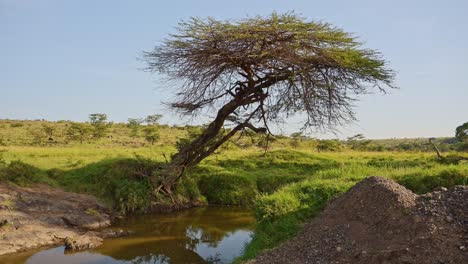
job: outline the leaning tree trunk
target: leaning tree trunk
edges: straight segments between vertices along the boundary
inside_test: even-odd
[[[438,159],[442,159],[442,155],[441,155],[440,151],[436,145],[433,141],[435,138],[429,138],[429,141],[437,155]]]
[[[247,128],[258,133],[264,133],[268,130],[265,128],[257,128],[248,122],[260,108],[260,107],[250,113],[249,117],[242,122],[238,124],[226,134],[222,137],[218,137],[226,119],[240,106],[263,101],[267,95],[252,95],[238,94],[238,96],[223,106],[218,112],[214,121],[212,121],[199,137],[189,144],[181,149],[172,159],[170,163],[159,173],[160,181],[157,185],[155,193],[161,192],[171,195],[173,187],[183,175],[186,170],[196,165],[215,151],[224,143],[242,129]]]
[[[233,113],[237,108],[240,105],[238,101],[234,99],[229,102],[219,110],[214,121],[212,121],[199,137],[189,144],[181,149],[172,159],[171,161],[159,174],[161,181],[156,191],[165,190],[163,191],[170,194],[173,187],[187,169],[194,166],[211,154],[220,146],[244,126],[240,125],[237,126],[226,135],[219,139],[214,140],[219,134],[227,117]]]

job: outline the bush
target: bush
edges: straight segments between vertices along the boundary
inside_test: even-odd
[[[290,238],[295,236],[300,229],[302,223],[297,218],[292,215],[287,215],[277,220],[272,222],[268,221],[263,221],[257,224],[254,235],[251,242],[245,246],[243,255],[235,260],[234,263],[242,263],[240,262],[256,257],[260,253],[266,249],[272,248],[279,245],[281,242],[285,241]]]
[[[329,199],[344,191],[349,188],[348,184],[331,182],[306,180],[306,181],[301,182],[288,185],[282,188],[273,194],[260,196],[254,202],[256,218],[260,220],[274,220],[286,214],[293,212],[300,218],[306,218],[315,214],[321,210]]]
[[[23,127],[25,125],[22,123],[12,123],[11,122],[10,127],[15,128],[19,127]]]
[[[175,191],[174,192],[176,195],[177,200],[182,203],[195,202],[202,203],[202,204],[206,203],[203,198],[201,194],[196,181],[191,177],[187,176],[182,178],[178,184]]]
[[[127,179],[113,179],[106,187],[108,193],[111,197],[115,203],[114,207],[124,214],[138,212],[143,212],[147,210],[150,206],[150,200],[152,188],[148,180],[134,181]]]
[[[283,175],[265,175],[263,176],[259,176],[257,179],[257,187],[259,191],[265,193],[270,194],[277,190],[281,187],[288,184],[305,180],[305,176]]]
[[[428,164],[426,160],[424,159],[417,159],[411,160],[407,159],[401,160],[396,160],[392,157],[381,157],[377,158],[373,158],[367,162],[367,165],[370,166],[381,168],[395,168],[412,167],[423,166]]]
[[[255,181],[245,176],[240,176],[225,172],[221,173],[204,176],[200,179],[198,185],[201,192],[207,199],[209,203],[213,204],[234,205],[246,205],[251,204],[258,192],[257,190]]]
[[[138,158],[134,159],[116,159],[106,160],[96,163],[90,164],[86,166],[69,172],[61,180],[61,184],[71,191],[83,192],[95,195],[109,202],[115,208],[124,214],[147,211],[151,203],[152,193],[152,188],[148,178],[160,164],[147,159]]]
[[[34,183],[46,183],[50,184],[55,185],[55,183],[47,177],[45,173],[39,169],[33,166],[17,160],[18,161],[13,161],[8,164],[5,162],[0,162],[0,180],[2,180],[16,184],[20,186],[28,186]]]
[[[270,195],[260,195],[255,201],[255,210],[256,218],[260,220],[269,219],[273,219],[291,212],[297,211],[301,205],[300,201],[294,193],[286,191],[280,191]]]
[[[296,235],[304,222],[312,216],[320,212],[328,201],[333,197],[347,190],[351,184],[328,181],[306,180],[301,182],[288,185],[282,188],[270,195],[259,195],[255,201],[255,211],[256,217],[260,220],[257,226],[252,240],[246,247],[244,253],[236,262],[249,259],[256,256],[265,250],[276,246],[288,239]]]
[[[416,193],[419,194],[427,193],[432,191],[436,188],[442,186],[448,188],[452,187],[456,185],[468,185],[468,171],[456,167],[442,170],[431,175],[424,172],[416,173],[405,175],[396,179],[397,182],[402,185]]]

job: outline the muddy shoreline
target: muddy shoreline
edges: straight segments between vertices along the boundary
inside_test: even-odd
[[[37,248],[58,245],[63,245],[72,250],[81,250],[98,246],[102,243],[103,238],[126,235],[125,231],[108,229],[116,215],[108,207],[93,196],[67,192],[45,185],[37,185],[27,188],[14,186],[6,183],[0,183],[0,255],[5,255]]]

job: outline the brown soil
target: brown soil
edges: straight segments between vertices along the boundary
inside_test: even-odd
[[[0,182],[0,255],[21,251],[37,247],[58,244],[63,244],[67,237],[81,248],[97,246],[101,241],[100,237],[104,236],[109,232],[88,232],[92,230],[96,230],[110,225],[110,219],[109,212],[104,205],[91,196],[67,192],[44,185],[39,185],[29,188],[21,188]]]
[[[457,186],[448,190],[443,188],[425,195],[416,195],[402,186],[390,180],[378,177],[370,177],[357,184],[346,193],[331,202],[321,215],[317,217],[307,224],[298,236],[279,247],[263,254],[249,263],[403,263],[468,263],[468,186]]]

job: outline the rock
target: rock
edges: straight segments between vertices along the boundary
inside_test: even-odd
[[[115,238],[119,237],[128,236],[134,233],[133,231],[118,229],[120,230],[114,230],[108,229],[101,232],[103,237],[108,238]]]
[[[84,250],[93,248],[97,247],[101,245],[103,241],[103,239],[97,236],[85,234],[80,236],[71,238],[72,237],[69,237],[65,238],[64,242],[65,248],[66,250],[75,251]]]
[[[29,188],[14,186],[0,182],[0,200],[7,200],[16,205],[12,208],[0,209],[0,255],[18,252],[39,247],[55,245],[64,243],[64,238],[68,237],[67,244],[70,249],[88,248],[98,246],[101,242],[100,233],[86,233],[90,230],[106,227],[110,225],[109,210],[94,197],[87,195],[72,193],[44,185],[35,185]],[[83,235],[88,236],[86,241],[79,237]],[[1,223],[6,223],[2,228]],[[73,238],[80,238],[79,241]]]

